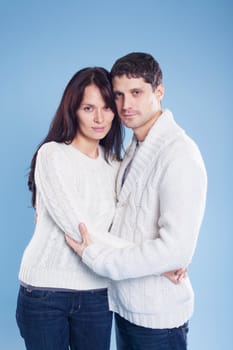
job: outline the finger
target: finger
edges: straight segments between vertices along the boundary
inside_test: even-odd
[[[177,281],[180,282],[186,277],[186,273],[184,271],[182,274],[181,272],[178,276]]]
[[[171,280],[174,284],[178,284],[179,282],[177,278],[178,277],[172,277]]]
[[[174,272],[166,272],[168,273],[163,273],[163,276],[169,279],[170,281],[171,282],[175,284],[177,284],[177,277]]]
[[[66,240],[70,242],[77,243],[77,241],[73,239],[73,238],[66,234],[65,235]]]
[[[178,271],[180,272],[178,273],[183,274],[188,270],[186,268],[183,268]]]
[[[80,223],[79,226],[80,233],[82,234],[82,235],[87,233],[87,229],[85,224],[84,223]]]
[[[65,235],[66,242],[73,248],[75,242],[72,238],[67,235]]]
[[[76,252],[78,252],[78,247],[79,247],[77,242],[67,235],[65,235],[65,238],[68,245]]]
[[[184,275],[179,271],[181,270],[176,270],[175,269],[174,274],[172,277],[174,281],[175,284],[179,284],[180,283],[182,279],[182,275]]]
[[[86,247],[92,243],[92,240],[85,224],[84,223],[80,223],[82,224],[79,224],[79,228],[83,241],[83,242],[85,246]]]

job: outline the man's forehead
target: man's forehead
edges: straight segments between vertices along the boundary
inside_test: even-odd
[[[136,88],[140,87],[147,85],[151,85],[145,81],[143,77],[133,77],[125,75],[120,75],[122,76],[117,76],[113,77],[112,84],[113,84],[113,88],[116,89],[121,88],[119,89]]]

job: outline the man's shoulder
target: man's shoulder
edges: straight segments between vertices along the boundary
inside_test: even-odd
[[[188,168],[193,169],[200,169],[205,172],[205,165],[200,151],[197,145],[189,136],[184,133],[181,137],[181,135],[175,139],[169,144],[163,150],[160,155],[159,160],[160,165],[162,169],[167,169],[174,168],[180,169],[181,172]]]

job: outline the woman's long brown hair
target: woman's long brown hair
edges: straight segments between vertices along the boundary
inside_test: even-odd
[[[35,171],[36,159],[39,148],[45,143],[52,141],[69,144],[73,141],[79,129],[79,127],[76,113],[80,105],[83,98],[85,88],[92,84],[96,85],[100,90],[102,96],[106,104],[115,114],[110,131],[100,142],[104,149],[104,157],[107,162],[111,154],[114,154],[117,160],[121,160],[121,153],[123,142],[123,131],[117,112],[114,100],[114,96],[112,90],[111,79],[108,71],[101,67],[94,67],[92,68],[85,68],[77,72],[71,79],[66,87],[55,115],[52,121],[47,135],[42,142],[41,142],[32,158],[28,180],[28,185],[29,189],[32,193],[32,206],[35,207],[36,197],[36,188],[34,176]]]

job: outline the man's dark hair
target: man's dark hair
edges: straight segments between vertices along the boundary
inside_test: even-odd
[[[162,82],[162,72],[158,62],[154,59],[152,55],[145,53],[137,52],[133,52],[122,57],[117,60],[114,64],[111,70],[111,77],[120,76],[125,75],[130,78],[140,78],[140,77],[144,78],[145,82],[152,84],[152,89],[155,90]]]

